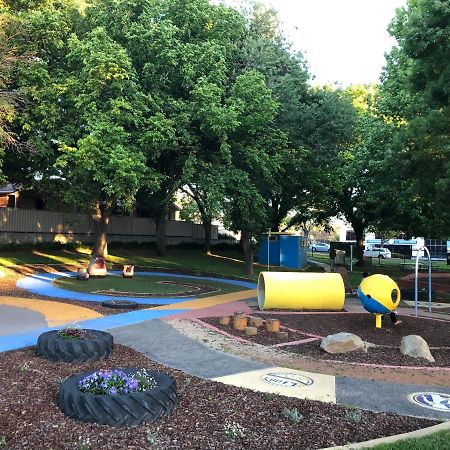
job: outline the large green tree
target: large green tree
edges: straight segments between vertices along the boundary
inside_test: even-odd
[[[399,9],[390,26],[390,32],[397,40],[397,45],[388,56],[387,63],[382,77],[381,96],[379,104],[380,110],[398,124],[398,130],[395,136],[395,146],[389,161],[391,167],[395,167],[396,183],[398,190],[397,202],[401,211],[399,215],[399,228],[411,235],[422,235],[447,237],[450,226],[450,212],[446,206],[450,195],[450,62],[450,6],[448,2],[433,0],[409,0],[406,7]]]

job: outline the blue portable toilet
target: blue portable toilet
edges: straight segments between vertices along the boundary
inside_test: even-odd
[[[300,236],[290,233],[277,233],[264,234],[261,243],[258,256],[260,264],[268,264],[277,266],[297,269],[301,269],[307,264],[307,240]]]

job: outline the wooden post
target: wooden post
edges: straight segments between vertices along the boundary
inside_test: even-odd
[[[247,316],[244,313],[238,312],[234,314],[233,323],[233,327],[234,329],[243,331],[247,328],[248,320]]]
[[[257,329],[256,327],[248,326],[250,327],[246,327],[245,332],[246,336],[252,336],[257,335]]]
[[[267,320],[266,321],[266,329],[268,332],[272,332],[276,333],[280,331],[280,321],[276,319],[269,319]]]
[[[219,320],[219,324],[222,325],[230,325],[231,319],[229,316],[223,316],[225,317],[220,317]]]
[[[262,327],[264,322],[262,318],[256,317],[251,317],[249,321],[250,326],[257,327]]]

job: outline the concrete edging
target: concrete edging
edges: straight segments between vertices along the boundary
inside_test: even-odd
[[[377,445],[384,444],[388,444],[397,442],[409,439],[419,438],[427,436],[436,433],[440,431],[450,430],[450,421],[447,421],[440,424],[407,433],[386,437],[374,439],[373,440],[350,444],[342,446],[337,446],[324,448],[320,450],[356,450],[366,448],[372,448]]]

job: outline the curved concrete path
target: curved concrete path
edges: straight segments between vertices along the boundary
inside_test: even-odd
[[[47,325],[44,315],[34,311],[23,309],[19,307],[0,305],[0,336],[4,336],[32,330],[38,328],[46,327]]]
[[[344,377],[337,377],[266,365],[214,350],[180,333],[167,323],[161,320],[154,320],[108,330],[114,337],[116,342],[129,346],[158,362],[196,376],[261,391],[314,400],[320,400],[372,410],[444,420],[450,420],[450,403],[448,411],[437,411],[414,404],[408,400],[408,396],[417,392],[432,392],[450,395],[450,388],[388,383]]]

